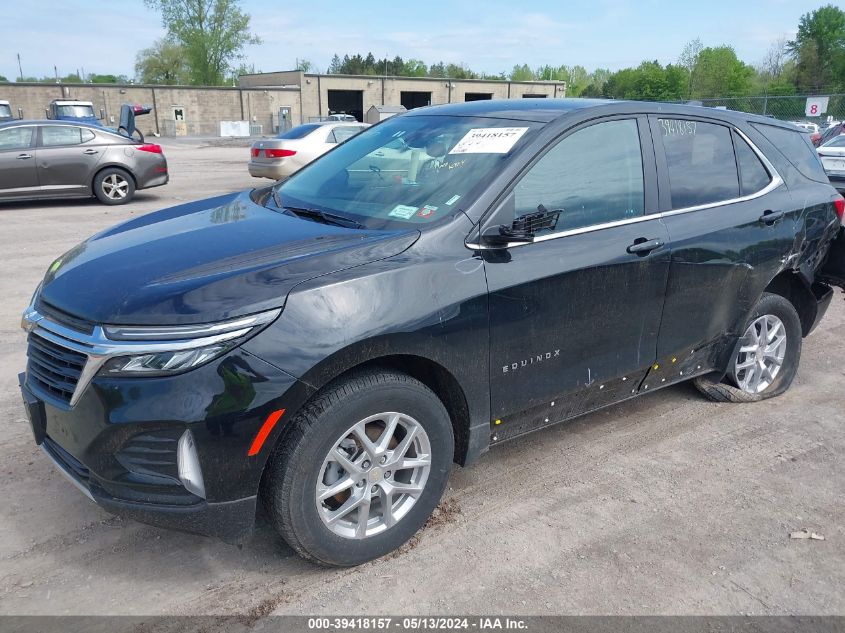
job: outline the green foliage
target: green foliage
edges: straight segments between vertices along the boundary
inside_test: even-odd
[[[800,18],[796,38],[787,43],[787,49],[796,63],[796,72],[795,83],[800,91],[812,91],[826,88],[845,89],[845,11],[832,5],[826,5],[810,13],[805,14]]]
[[[2,75],[0,75],[0,83],[8,83],[9,81],[10,80],[6,77]]]
[[[243,49],[248,45],[260,43],[260,39],[250,33],[250,16],[240,9],[240,0],[145,0],[145,4],[161,13],[162,23],[170,38],[181,46],[188,69],[189,82],[195,85],[222,85],[233,62],[242,58]]]
[[[644,62],[636,68],[624,69],[610,75],[605,83],[602,92],[603,96],[618,99],[672,101],[685,99],[688,90],[689,80],[689,72],[684,66],[669,64],[664,68],[657,60],[650,62]]]
[[[185,61],[183,49],[179,44],[166,38],[156,41],[152,47],[141,50],[136,56],[135,69],[136,77],[140,83],[149,84],[174,85],[187,83],[189,76],[189,70]]]

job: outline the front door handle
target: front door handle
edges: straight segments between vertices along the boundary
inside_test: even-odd
[[[25,153],[21,153],[23,154],[20,154],[16,157],[18,160],[22,160],[31,159],[33,155]]]
[[[98,150],[90,149],[86,149],[83,153],[83,154],[88,155],[94,155],[99,153]]]
[[[660,247],[665,243],[660,238],[649,240],[645,238],[637,238],[634,243],[627,247],[627,252],[631,254],[645,255]]]
[[[759,221],[767,225],[771,225],[779,220],[784,217],[785,213],[784,211],[777,211],[767,210],[759,217]]]

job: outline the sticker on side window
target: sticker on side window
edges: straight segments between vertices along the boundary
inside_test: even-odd
[[[392,211],[389,212],[388,216],[392,217],[396,217],[404,219],[408,219],[412,217],[417,211],[418,207],[414,206],[402,205],[401,204],[394,207]]]
[[[469,154],[480,153],[503,154],[508,153],[527,130],[527,127],[505,127],[501,128],[471,128],[467,133],[452,149],[448,154]]]

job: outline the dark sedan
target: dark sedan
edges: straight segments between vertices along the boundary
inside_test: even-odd
[[[96,197],[105,204],[113,205],[123,204],[131,200],[136,190],[165,185],[169,179],[166,159],[159,145],[141,142],[94,125],[52,121],[17,121],[0,124],[0,200],[14,200],[63,197]]]

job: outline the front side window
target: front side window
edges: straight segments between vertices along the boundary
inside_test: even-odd
[[[767,170],[756,154],[744,139],[741,138],[738,134],[734,134],[734,140],[737,162],[739,167],[742,195],[750,195],[764,189],[771,181],[771,177]]]
[[[489,118],[435,115],[396,116],[357,134],[277,187],[274,203],[292,212],[297,209],[318,210],[352,219],[370,229],[376,229],[428,224],[452,215],[471,201],[529,140],[542,123]]]
[[[70,126],[42,126],[42,131],[41,146],[46,147],[77,145],[82,143],[82,134],[81,128]]]
[[[538,161],[519,182],[514,189],[515,218],[542,210],[560,211],[554,232],[570,230],[640,216],[644,214],[644,182],[642,156],[637,121],[630,119],[603,122],[578,130],[562,140]]]
[[[739,181],[730,129],[725,126],[687,119],[658,119],[662,142],[666,157],[671,195],[672,209],[678,209],[719,202],[739,198]]]
[[[9,150],[17,150],[30,148],[34,131],[34,127],[14,127],[0,130],[0,151]]]
[[[11,107],[7,104],[0,104],[0,118],[11,118],[12,114]]]

